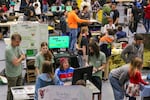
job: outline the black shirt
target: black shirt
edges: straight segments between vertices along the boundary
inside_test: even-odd
[[[115,22],[118,17],[119,19],[119,11],[117,10],[112,10],[110,13],[110,17],[113,18],[113,22]]]
[[[86,56],[88,54],[87,50],[88,52],[87,47],[88,49],[88,41],[87,37],[83,36],[82,35],[82,39],[80,45],[81,49],[83,47],[81,46],[86,46]],[[79,55],[83,55],[83,54],[82,50],[79,50],[78,53]]]

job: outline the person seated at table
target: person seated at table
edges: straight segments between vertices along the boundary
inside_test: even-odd
[[[4,11],[2,10],[0,10],[0,23],[3,23],[8,21],[7,17],[8,16],[4,15]],[[0,34],[3,34],[4,37],[7,36],[8,28],[9,27],[0,27]],[[4,30],[3,32],[1,31]]]
[[[104,25],[103,33],[106,34],[108,31],[108,29],[114,29],[112,30],[116,29],[115,24],[113,24],[113,19],[112,18],[108,18],[108,22],[110,23]]]
[[[35,95],[34,100],[38,100],[38,89],[49,85],[61,85],[61,83],[58,77],[54,75],[54,71],[53,68],[52,63],[51,63],[48,61],[44,61],[42,67],[42,73],[37,77],[35,87]]]
[[[68,82],[72,80],[74,68],[70,67],[69,63],[68,58],[60,58],[59,62],[60,60],[60,67],[55,70],[55,74],[59,79],[62,83],[63,84],[65,84],[65,82]]]
[[[5,12],[9,11],[8,10],[8,9],[5,3],[4,2],[1,6],[1,9]]]
[[[116,34],[115,33],[116,39],[118,42],[128,42],[127,36],[126,32],[122,31],[122,26],[118,26],[118,30]]]
[[[39,21],[39,19],[34,13],[31,9],[28,17],[27,15],[27,21]]]

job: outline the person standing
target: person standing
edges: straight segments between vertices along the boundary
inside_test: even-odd
[[[111,9],[111,5],[112,3],[110,1],[106,1],[106,5],[105,3],[102,8],[103,12],[102,19],[102,25],[105,26],[103,25],[108,24],[108,19],[110,15]]]
[[[102,8],[98,1],[99,0],[91,0],[91,4],[92,14],[93,19],[97,19],[97,15],[98,11]]]
[[[149,32],[150,26],[150,0],[148,0],[148,5],[146,6],[144,6],[144,14],[145,12],[144,20],[144,24],[147,34]]]
[[[77,44],[79,45],[76,45],[76,47],[78,51],[78,58],[80,67],[85,67],[87,65],[87,61],[88,47],[88,27],[82,27],[81,30],[80,36],[78,38]]]
[[[141,14],[140,10],[136,5],[136,3],[134,3],[134,6],[132,8],[131,14],[132,12],[130,20],[133,21],[133,27],[131,28],[129,27],[132,33],[136,33],[137,31],[138,24],[140,20],[140,16],[141,18],[140,14]]]
[[[89,45],[89,56],[88,57],[89,65],[92,65],[93,67],[93,72],[91,80],[91,81],[101,92],[102,82],[102,71],[106,66],[106,57],[104,53],[99,50],[99,47],[97,43],[95,42],[91,42]]]
[[[135,41],[131,44],[127,45],[123,50],[121,54],[121,58],[126,62],[124,63],[129,63],[133,58],[138,57],[142,59],[143,59],[143,54],[144,50],[143,39],[142,35],[138,34],[136,34],[134,35],[134,39]]]
[[[79,18],[83,19],[87,19],[90,20],[90,14],[88,6],[84,5],[86,6],[83,6],[83,10],[81,10],[81,12],[79,14]]]
[[[22,84],[22,67],[21,63],[23,59],[24,60],[25,59],[25,55],[21,49],[19,45],[20,45],[21,39],[21,35],[17,34],[13,34],[11,37],[11,44],[6,47],[5,55],[6,59],[6,75],[8,82],[8,89],[7,100],[12,100],[11,87],[17,86],[21,86]]]
[[[130,81],[127,87],[127,89],[126,93],[130,96],[129,99],[130,100],[136,100],[136,97],[140,95],[140,87],[141,83],[143,85],[147,85],[150,83],[145,81],[142,79],[141,71],[143,67],[143,62],[141,58],[136,57],[134,61],[134,62],[131,63],[129,71],[129,77]]]
[[[69,37],[70,35],[70,45],[69,50],[71,53],[75,52],[76,48],[75,47],[75,43],[77,42],[77,38],[78,30],[77,31],[78,27],[78,23],[85,23],[83,22],[87,23],[91,22],[89,20],[85,20],[81,19],[77,16],[79,9],[79,8],[75,6],[74,8],[73,6],[73,10],[68,13],[68,26],[70,30]]]
[[[80,11],[82,11],[85,5],[86,6],[87,6],[91,12],[91,0],[82,0],[80,7]]]
[[[112,9],[110,13],[110,16],[113,20],[113,25],[114,23],[116,27],[117,26],[119,21],[119,12],[116,8],[116,4],[114,3],[110,6],[112,6]]]
[[[36,55],[35,64],[34,63],[36,75],[39,75],[42,71],[42,65],[45,60],[50,61],[48,62],[54,63],[53,55],[52,54],[48,49],[48,44],[46,42],[42,42],[41,44],[41,48],[40,52]]]
[[[63,11],[65,12],[62,12],[60,19],[60,24],[61,28],[60,26],[62,32],[62,36],[63,36],[67,35],[68,31],[69,31],[67,21],[66,22],[68,12],[67,11]]]
[[[115,100],[124,100],[124,97],[125,93],[123,87],[125,83],[129,80],[129,76],[128,72],[129,70],[130,64],[125,64],[127,65],[124,65],[118,68],[112,70],[109,75],[109,80],[113,90]]]

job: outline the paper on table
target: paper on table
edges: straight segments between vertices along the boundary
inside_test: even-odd
[[[94,19],[90,19],[90,22],[98,22],[98,21]]]

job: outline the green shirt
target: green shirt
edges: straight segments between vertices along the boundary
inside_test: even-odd
[[[14,58],[19,58],[22,53],[23,53],[20,47],[13,47],[10,45],[6,47],[5,55],[6,61],[6,70],[5,74],[6,72],[6,76],[11,77],[16,77],[20,75],[21,75],[22,71],[22,64],[20,64],[17,66],[13,65],[12,61],[13,61]]]
[[[36,68],[37,66],[41,74],[42,70],[42,65],[45,60],[44,56],[40,53],[39,52],[36,56],[34,67],[35,66]],[[54,63],[54,60],[52,56],[51,62]]]
[[[34,67],[35,66],[36,68],[37,66],[41,74],[42,68],[42,63],[43,63],[45,59],[43,55],[40,53],[39,52],[36,56]]]
[[[103,66],[101,65],[106,63],[106,57],[104,53],[102,52],[100,52],[100,56],[97,58],[94,54],[93,56],[89,56],[89,64],[93,66],[94,67],[99,68],[101,66]],[[102,78],[102,71],[98,71],[95,73],[93,73],[93,76],[98,76]]]
[[[108,4],[105,4],[102,9],[103,11],[102,26],[103,25],[108,24],[108,21],[106,15],[109,16],[110,16],[111,8]]]

